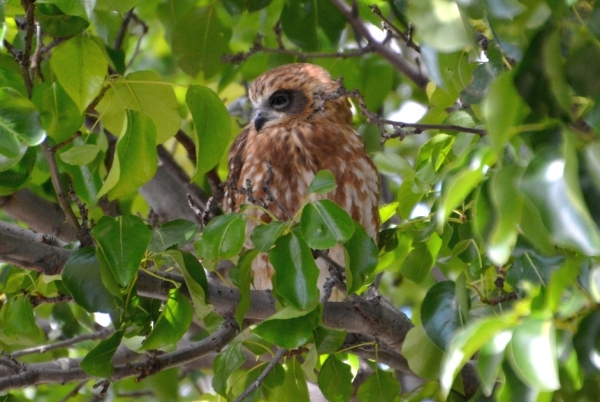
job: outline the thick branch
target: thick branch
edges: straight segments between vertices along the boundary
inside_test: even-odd
[[[209,337],[188,347],[158,356],[150,357],[138,362],[132,363],[127,361],[115,365],[110,381],[117,381],[128,377],[137,376],[143,378],[157,373],[168,368],[180,366],[196,359],[212,351],[219,350],[229,342],[237,334],[238,328],[237,323],[232,318],[224,322],[221,327]],[[23,365],[18,373],[0,378],[0,392],[17,388],[46,383],[62,383],[77,381],[82,381],[95,378],[84,372],[79,366],[81,359],[58,359],[53,362]]]
[[[392,66],[404,74],[422,89],[424,89],[428,82],[428,78],[420,71],[418,67],[410,63],[404,58],[389,47],[375,40],[368,29],[364,21],[360,18],[355,10],[343,0],[330,0],[340,11],[348,22],[362,35],[367,39],[369,45],[373,47],[374,51],[389,61]]]

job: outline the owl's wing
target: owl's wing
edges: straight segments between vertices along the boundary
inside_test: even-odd
[[[251,127],[246,127],[236,138],[233,143],[229,152],[228,163],[229,172],[227,180],[225,183],[225,191],[223,205],[226,212],[231,212],[236,210],[237,189],[244,160],[244,155],[248,134]]]

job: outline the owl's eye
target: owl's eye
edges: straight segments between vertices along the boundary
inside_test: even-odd
[[[270,98],[270,106],[274,109],[279,110],[284,108],[289,105],[289,104],[291,100],[291,94],[287,92],[275,92]]]

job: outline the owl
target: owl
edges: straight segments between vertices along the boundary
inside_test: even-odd
[[[267,209],[281,221],[287,220],[301,208],[309,185],[318,171],[327,169],[333,172],[337,186],[335,190],[325,195],[310,194],[309,201],[325,198],[332,200],[346,210],[354,220],[364,226],[368,235],[376,239],[380,223],[378,209],[378,199],[380,180],[376,167],[368,155],[361,137],[353,128],[350,103],[346,97],[339,95],[340,84],[332,79],[326,70],[316,65],[304,63],[284,65],[264,73],[255,80],[249,89],[249,96],[252,106],[251,121],[233,143],[228,158],[229,175],[226,182],[223,204],[226,212],[238,212],[241,205],[268,199],[263,188],[267,179],[271,194],[278,202],[269,202]],[[257,256],[253,263],[254,287],[259,290],[270,289],[274,269],[269,263],[267,254]],[[252,247],[249,237],[259,220],[268,223],[272,218],[258,208],[246,208],[245,213],[255,218],[247,220],[246,247]],[[329,257],[344,267],[344,252],[342,244],[329,250]],[[329,275],[326,263],[319,258],[316,262],[320,269],[318,284],[321,289]],[[340,301],[345,295],[335,288],[329,301]],[[269,160],[271,167],[269,172],[267,166]]]

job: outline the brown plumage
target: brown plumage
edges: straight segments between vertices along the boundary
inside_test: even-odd
[[[310,64],[288,64],[266,72],[255,80],[249,90],[253,113],[251,121],[233,143],[229,156],[229,175],[225,189],[224,206],[226,212],[239,211],[241,204],[250,204],[246,193],[238,190],[245,188],[249,180],[252,186],[252,195],[259,200],[267,198],[263,188],[267,174],[267,161],[271,160],[273,173],[269,187],[273,196],[293,215],[301,208],[307,188],[318,171],[328,169],[333,172],[338,186],[335,190],[323,196],[312,194],[308,200],[326,198],[333,200],[348,212],[352,218],[364,226],[369,235],[376,239],[379,227],[378,203],[379,177],[375,166],[367,154],[363,141],[352,125],[352,115],[349,102],[345,97],[337,95],[339,86],[322,67]],[[260,255],[253,263],[255,289],[270,289],[273,272],[266,255]],[[339,245],[330,250],[330,256],[340,264],[344,263],[343,248]],[[272,201],[267,208],[279,219],[285,221],[289,217]],[[248,208],[245,212],[265,222],[270,222],[270,217],[256,208]],[[248,237],[256,225],[252,220],[247,220],[247,247],[253,247]],[[320,287],[329,275],[324,264],[320,262],[321,273],[319,280]],[[332,300],[338,300],[344,296],[337,292],[332,295]]]

